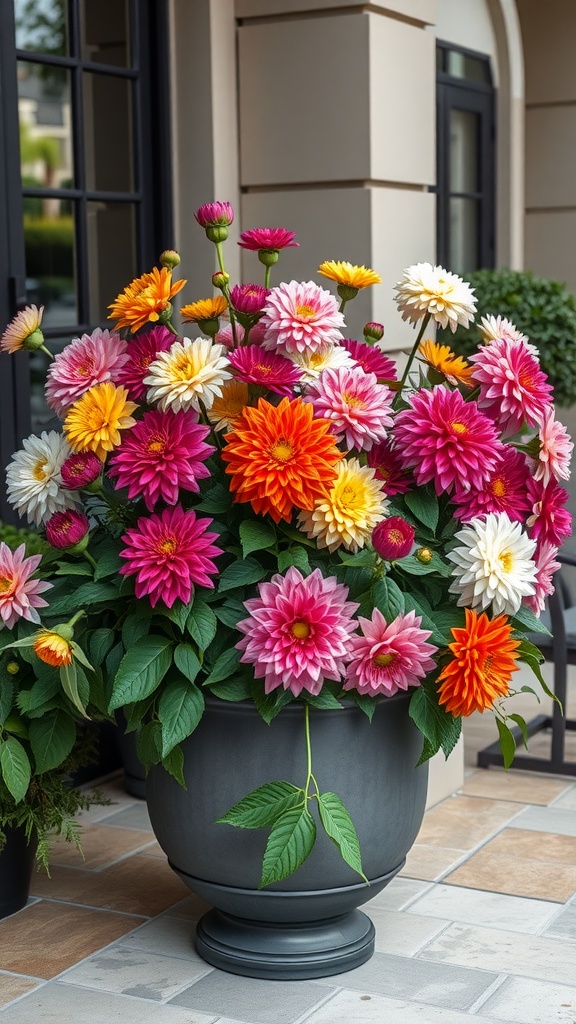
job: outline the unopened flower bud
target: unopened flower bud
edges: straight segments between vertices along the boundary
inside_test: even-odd
[[[88,488],[99,480],[102,470],[102,462],[93,452],[89,451],[72,453],[63,463],[60,472],[63,487],[72,490],[80,488]]]
[[[162,252],[159,259],[160,265],[171,270],[178,266],[180,264],[181,260],[179,253],[174,250],[169,249]]]
[[[223,290],[228,286],[230,279],[230,275],[225,271],[220,270],[213,274],[212,279],[213,286],[218,289]]]
[[[416,558],[423,564],[429,564],[432,559],[433,555],[432,551],[426,547],[422,547],[417,549],[415,553]]]
[[[46,538],[51,546],[58,549],[75,548],[87,537],[89,529],[89,521],[84,514],[76,510],[57,511],[46,523]]]
[[[367,343],[372,344],[381,340],[384,335],[384,328],[382,324],[375,322],[370,322],[365,325],[363,331],[364,337]]]
[[[7,672],[11,675],[17,675],[20,670],[19,664],[15,661],[11,661],[7,663],[6,668]]]
[[[415,528],[400,516],[392,516],[378,523],[372,533],[372,544],[377,554],[385,560],[390,561],[400,559],[410,554],[414,542]]]

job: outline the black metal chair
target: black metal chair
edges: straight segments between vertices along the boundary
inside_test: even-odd
[[[576,598],[564,573],[560,569],[554,577],[555,591],[548,600],[547,608],[541,617],[552,635],[536,634],[530,638],[542,652],[546,660],[554,664],[552,690],[560,702],[561,707],[554,701],[551,715],[538,715],[527,723],[528,738],[544,731],[551,731],[550,758],[533,756],[528,753],[516,753],[511,767],[518,769],[564,775],[576,776],[576,760],[566,760],[566,732],[576,730],[576,720],[566,718],[567,676],[567,665],[576,665]],[[495,742],[477,753],[477,763],[478,767],[503,766],[503,759],[499,743]],[[558,555],[558,561],[567,566],[576,566],[576,555],[563,552]],[[516,743],[517,751],[523,744],[521,730],[515,726],[512,730]]]

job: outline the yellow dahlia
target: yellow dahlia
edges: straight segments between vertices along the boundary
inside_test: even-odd
[[[181,308],[181,315],[184,322],[201,322],[206,320],[217,319],[228,310],[228,303],[224,296],[215,296],[207,299],[202,299],[190,304],[186,305]]]
[[[107,454],[120,444],[121,436],[120,431],[136,424],[131,414],[137,409],[137,404],[127,399],[128,391],[123,387],[117,386],[110,382],[104,382],[90,389],[76,402],[69,408],[63,427],[69,443],[73,450],[78,451],[91,450],[104,462]]]
[[[175,411],[193,409],[199,412],[201,402],[205,410],[209,410],[217,397],[221,397],[223,384],[232,377],[223,344],[215,344],[208,338],[184,339],[174,342],[168,351],[158,353],[157,357],[149,366],[143,382],[148,388],[147,401],[158,406],[162,412],[169,408]]]
[[[457,355],[447,346],[431,340],[425,340],[420,344],[418,352],[420,357],[438,372],[442,374],[453,384],[461,383],[469,387],[473,384],[472,378],[473,367],[469,365],[463,357]]]
[[[19,311],[7,327],[0,338],[0,350],[11,354],[22,349],[35,349],[43,346],[43,336],[40,329],[44,308],[31,305]]]
[[[71,642],[63,637],[57,632],[43,628],[36,633],[32,646],[35,653],[40,660],[56,668],[71,664],[73,660],[73,647]]]
[[[215,399],[208,413],[209,421],[214,424],[217,431],[229,428],[233,428],[236,422],[249,402],[249,391],[248,386],[244,381],[231,380],[222,386],[222,396]]]
[[[337,477],[327,494],[316,501],[313,511],[302,510],[298,518],[299,525],[309,538],[315,539],[319,548],[327,547],[331,551],[343,546],[354,553],[370,539],[373,529],[385,516],[388,506],[388,501],[383,490],[384,482],[375,477],[375,469],[361,465],[357,458],[342,459],[336,467]]]
[[[349,262],[331,261],[324,261],[318,269],[318,273],[342,285],[359,290],[371,285],[381,283],[381,277],[374,271],[364,266],[353,265]]]
[[[116,330],[127,326],[133,334],[148,322],[158,322],[162,313],[169,312],[171,300],[186,284],[185,278],[173,283],[170,269],[162,266],[162,269],[154,268],[151,272],[133,280],[108,308],[112,309],[108,319],[116,319]]]

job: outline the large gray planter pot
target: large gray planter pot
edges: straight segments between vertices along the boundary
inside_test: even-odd
[[[408,715],[409,695],[402,694],[378,705],[372,723],[353,703],[340,710],[310,710],[313,771],[321,791],[337,792],[350,813],[358,832],[368,886],[342,859],[339,852],[318,823],[317,841],[308,859],[290,878],[259,891],[258,886],[268,829],[247,830],[213,822],[249,792],[268,781],[283,780],[302,786],[307,778],[303,706],[299,704],[288,705],[268,727],[251,704],[208,699],[205,714],[193,735],[183,743],[186,791],[159,766],[147,778],[147,799],[153,829],[173,869],[194,892],[217,908],[200,919],[195,944],[200,955],[214,966],[241,975],[278,979],[315,978],[350,970],[369,959],[374,949],[374,926],[357,907],[373,898],[401,869],[422,823],[427,787],[427,765],[416,767],[423,740]]]

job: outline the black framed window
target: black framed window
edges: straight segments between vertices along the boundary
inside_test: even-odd
[[[437,257],[441,264],[456,273],[466,274],[480,268],[492,268],[495,263],[495,144],[494,91],[488,57],[444,42],[437,42]]]

